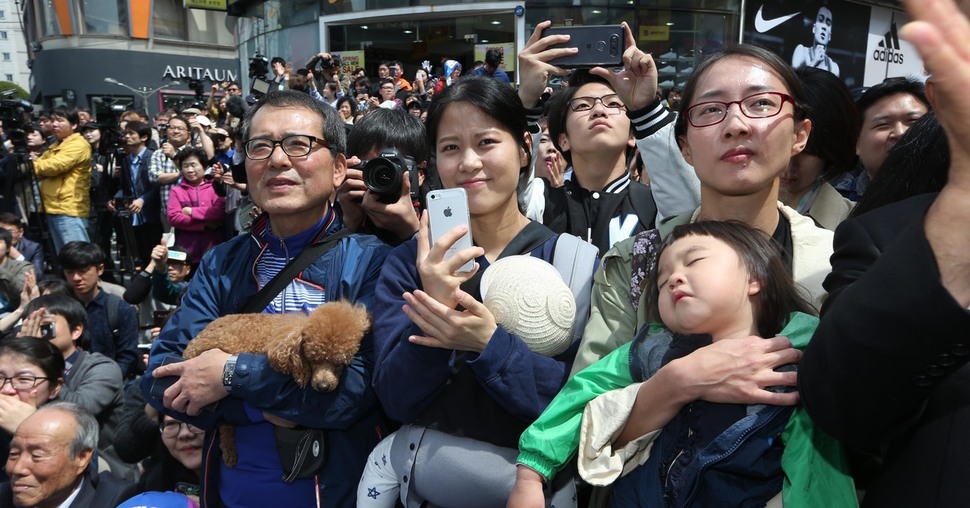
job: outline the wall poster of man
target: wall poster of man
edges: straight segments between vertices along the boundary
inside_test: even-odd
[[[790,60],[793,67],[806,65],[830,71],[838,76],[851,88],[862,86],[866,61],[867,36],[870,23],[870,7],[842,0],[819,1],[799,3],[782,0],[755,0],[746,3],[745,21],[742,38],[746,42],[759,44]]]

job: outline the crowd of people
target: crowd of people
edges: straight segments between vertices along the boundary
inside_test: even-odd
[[[28,125],[26,141],[0,160],[0,451],[8,457],[0,476],[0,507],[271,506],[454,507],[641,506],[960,506],[969,498],[967,446],[970,305],[968,177],[970,22],[951,0],[908,1],[913,22],[900,31],[922,54],[931,79],[893,78],[852,92],[830,71],[790,63],[758,45],[736,44],[699,60],[682,90],[661,90],[654,58],[640,50],[627,24],[622,69],[565,70],[549,63],[576,50],[539,24],[517,56],[517,87],[509,80],[497,50],[467,71],[455,60],[421,64],[410,82],[400,61],[380,62],[377,79],[341,74],[333,56],[321,52],[299,69],[274,57],[269,92],[243,97],[239,83],[214,84],[209,102],[148,117],[128,110],[114,122],[94,122],[88,109],[53,108]],[[222,316],[245,313],[297,314],[340,300],[368,310],[370,327],[340,367],[337,386],[303,382],[272,359],[279,330],[251,330],[257,350],[212,349],[185,356],[189,343]],[[427,203],[457,189],[465,196],[468,222],[443,232]],[[314,342],[333,332],[306,328],[292,362],[312,371],[329,350]],[[454,248],[467,235],[472,247]]]

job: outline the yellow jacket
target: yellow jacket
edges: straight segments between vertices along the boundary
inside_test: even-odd
[[[90,206],[91,160],[91,145],[78,133],[74,133],[53,145],[33,163],[35,176],[40,179],[42,203],[47,213],[87,218],[89,214]]]

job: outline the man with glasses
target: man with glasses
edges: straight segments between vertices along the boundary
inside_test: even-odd
[[[549,104],[548,132],[552,142],[572,167],[572,175],[558,189],[545,184],[545,209],[542,222],[556,232],[566,232],[584,239],[597,246],[601,255],[617,242],[653,227],[657,210],[648,187],[630,179],[627,169],[627,157],[636,148],[632,120],[635,116],[628,108],[611,83],[604,79],[584,72],[577,72],[570,78],[570,87],[557,94]]]
[[[167,218],[167,206],[170,190],[180,177],[180,173],[174,162],[174,156],[189,144],[190,137],[189,124],[185,118],[180,116],[172,116],[169,120],[166,130],[166,139],[161,148],[152,153],[149,165],[149,173],[153,182],[159,185],[160,197],[160,219],[166,232],[170,229]]]
[[[97,352],[87,351],[78,348],[78,342],[87,329],[88,317],[87,312],[80,302],[66,295],[48,294],[34,299],[25,306],[23,323],[19,335],[38,337],[49,340],[58,350],[65,360],[64,384],[55,399],[77,404],[97,418],[99,429],[99,456],[110,463],[114,472],[121,478],[127,474],[133,479],[134,468],[119,459],[112,446],[118,424],[119,410],[123,404],[124,398],[122,372],[114,360]]]
[[[242,96],[242,90],[240,84],[234,81],[229,81],[225,86],[226,94],[230,96]]]
[[[246,172],[251,198],[264,213],[254,221],[250,231],[212,249],[205,255],[180,305],[155,341],[142,387],[153,407],[195,425],[201,412],[234,423],[238,465],[229,468],[222,462],[216,433],[207,433],[204,456],[213,458],[203,463],[203,501],[208,506],[354,506],[355,489],[368,454],[382,434],[381,413],[370,384],[374,358],[372,338],[368,334],[334,392],[322,393],[296,385],[291,377],[272,371],[264,354],[231,354],[215,349],[188,360],[177,362],[189,341],[217,317],[241,312],[254,295],[305,249],[312,248],[314,253],[294,280],[288,277],[267,296],[271,303],[256,305],[259,311],[277,313],[307,312],[327,301],[344,300],[369,305],[388,247],[372,236],[349,235],[329,202],[346,175],[345,127],[334,109],[296,90],[268,93],[248,112],[243,127]],[[288,483],[280,480],[285,472],[298,470],[281,460],[290,449],[281,439],[293,425],[324,430],[328,461]],[[156,383],[172,383],[163,395],[151,386]]]

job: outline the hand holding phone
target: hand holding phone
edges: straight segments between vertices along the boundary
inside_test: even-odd
[[[454,188],[430,191],[427,198],[427,206],[429,217],[430,242],[432,245],[440,238],[458,226],[462,225],[466,226],[468,232],[451,245],[444,254],[443,260],[448,260],[461,250],[473,247],[470,226],[470,218],[467,201],[467,192],[462,188]],[[471,259],[460,267],[457,272],[464,273],[473,271],[475,264]]]
[[[560,34],[569,35],[571,39],[566,43],[553,45],[548,49],[561,48],[578,48],[578,52],[570,56],[553,59],[549,63],[558,67],[566,69],[601,67],[618,67],[623,65],[622,57],[625,50],[625,36],[622,25],[589,25],[585,26],[551,27],[546,29],[543,33],[543,37]]]

